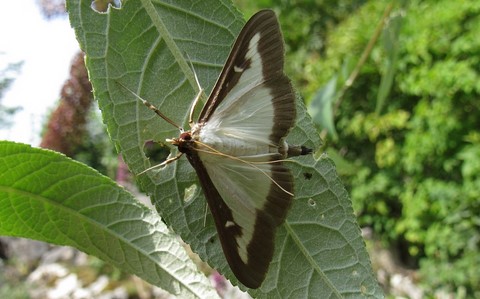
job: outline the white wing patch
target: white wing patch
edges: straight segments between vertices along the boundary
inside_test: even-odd
[[[237,83],[229,92],[218,107],[212,117],[218,116],[218,113],[222,113],[225,109],[229,110],[231,106],[237,104],[237,101],[245,95],[249,91],[253,89],[264,81],[262,66],[262,60],[260,54],[258,50],[258,43],[260,39],[260,33],[256,33],[250,41],[248,51],[245,56],[245,60],[250,60],[250,64],[249,68],[244,71],[240,79]],[[237,65],[237,71],[239,68]]]
[[[248,50],[245,59],[250,61],[249,67],[244,70],[234,66],[234,70],[242,73],[239,80],[226,96],[209,119],[200,130],[198,140],[223,154],[241,159],[241,160],[211,153],[207,153],[199,151],[198,154],[212,182],[220,195],[232,212],[233,220],[242,230],[242,234],[236,238],[239,256],[245,264],[248,264],[248,255],[247,248],[253,236],[257,214],[257,210],[263,210],[272,184],[272,164],[248,164],[254,162],[267,162],[272,160],[272,155],[278,154],[278,145],[272,144],[269,137],[274,124],[274,110],[271,91],[264,83],[261,58],[258,50],[259,32],[250,41]]]
[[[260,36],[258,32],[250,42],[246,58],[250,60],[250,66],[242,73],[240,78],[236,85],[231,90],[217,108],[215,112],[206,123],[201,130],[199,140],[221,152],[233,156],[254,155],[258,153],[269,153],[276,151],[277,145],[271,143],[269,136],[274,125],[274,108],[272,102],[272,97],[271,90],[262,83],[264,82],[261,60],[257,47]]]
[[[235,65],[234,67],[234,71],[237,72],[242,72],[244,69]]]
[[[247,247],[253,236],[257,210],[262,210],[271,187],[272,168],[271,164],[255,164],[255,167],[245,162],[259,162],[259,160],[266,160],[265,156],[241,157],[242,161],[223,156],[202,152],[198,152],[200,158],[212,182],[222,198],[231,210],[234,222],[242,228],[242,235],[236,238],[239,256],[246,265],[248,261]],[[233,225],[227,222],[226,226]]]

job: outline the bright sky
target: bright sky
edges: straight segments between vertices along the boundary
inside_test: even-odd
[[[0,69],[4,69],[8,63],[24,61],[21,71],[1,101],[4,106],[21,106],[22,110],[17,112],[13,120],[13,126],[9,129],[0,129],[0,140],[9,140],[27,143],[37,146],[40,141],[40,134],[47,115],[54,107],[59,98],[61,87],[68,77],[71,61],[79,49],[74,33],[69,24],[67,16],[54,18],[50,20],[45,19],[41,14],[36,0],[16,0],[14,1],[0,1]]]

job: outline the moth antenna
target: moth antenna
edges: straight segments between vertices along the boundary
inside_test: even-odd
[[[170,158],[161,163],[148,168],[137,174],[140,175],[141,175],[147,172],[156,168],[159,168],[171,163],[179,159],[183,154],[184,153],[179,153],[178,155],[172,158]]]
[[[200,99],[201,95],[203,94],[204,90],[200,88],[200,89],[195,98],[192,104],[189,115],[189,123],[190,127],[193,127],[194,123],[193,118],[194,111],[199,99]],[[196,78],[196,75],[195,76]],[[197,82],[198,84],[198,81]]]
[[[278,183],[264,171],[252,163],[244,160],[237,157],[226,154],[219,151],[201,142],[197,141],[194,141],[197,143],[209,149],[210,151],[203,150],[199,149],[194,149],[198,151],[206,153],[214,154],[222,156],[235,160],[242,162],[256,169],[262,173],[268,178],[278,187],[284,192],[292,196],[294,196],[294,194],[286,190]]]
[[[193,117],[194,112],[199,100],[204,92],[204,90],[201,86],[197,75],[193,65],[193,63],[189,56],[188,57],[188,53],[185,53],[190,63],[191,69],[192,69],[196,84],[197,84],[198,92],[193,101],[192,104],[189,115],[189,123],[190,127],[193,127],[194,124]]]
[[[133,91],[121,83],[122,82],[115,81],[115,82],[133,95],[139,100],[146,106],[153,111],[159,116],[166,121],[177,128],[182,132],[184,131],[183,128],[178,125],[173,121],[165,115],[156,107],[152,104],[142,98]]]

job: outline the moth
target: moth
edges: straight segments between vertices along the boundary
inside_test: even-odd
[[[254,15],[244,26],[234,44],[224,67],[196,122],[192,121],[194,108],[201,95],[202,89],[196,96],[190,112],[190,131],[185,131],[164,115],[154,105],[142,100],[147,106],[168,122],[180,129],[180,137],[166,140],[178,148],[180,154],[167,160],[160,165],[171,163],[185,154],[197,174],[214,220],[225,256],[230,267],[239,281],[249,288],[259,288],[264,280],[274,253],[275,234],[277,227],[283,224],[293,200],[293,175],[282,162],[288,157],[308,154],[312,151],[302,146],[289,146],[285,140],[296,119],[295,95],[289,79],[284,73],[284,50],[283,39],[277,19],[272,10],[262,10]]]

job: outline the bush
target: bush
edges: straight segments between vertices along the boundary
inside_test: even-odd
[[[404,14],[397,46],[396,75],[383,113],[375,113],[380,82],[387,69],[385,62],[388,54],[382,43],[377,43],[358,78],[344,96],[335,120],[338,141],[328,140],[329,147],[337,150],[343,160],[336,165],[347,165],[348,169],[339,169],[349,189],[361,224],[373,227],[386,243],[409,248],[405,253],[410,264],[420,266],[421,279],[428,289],[464,293],[468,297],[480,296],[479,246],[480,242],[480,75],[480,40],[478,34],[480,27],[480,3],[473,1],[409,1],[408,6],[395,8],[393,14]],[[328,34],[326,55],[317,62],[311,77],[326,82],[338,72],[344,60],[358,60],[388,2],[374,1],[366,4]]]

